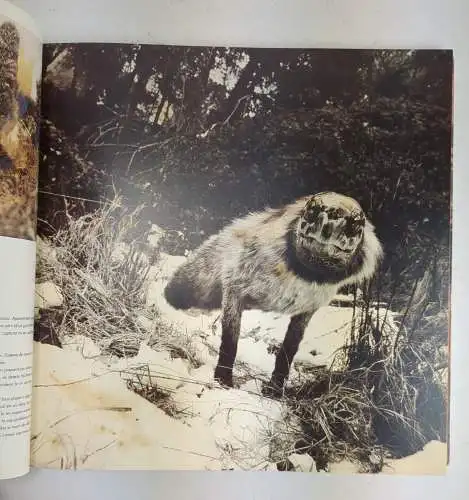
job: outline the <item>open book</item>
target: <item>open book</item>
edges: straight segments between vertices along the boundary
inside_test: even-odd
[[[82,43],[44,44],[34,22],[17,8],[0,3],[0,339],[0,478],[26,474],[31,467],[74,469],[258,470],[334,473],[444,474],[448,465],[449,355],[453,55],[450,50],[388,50],[182,46]]]

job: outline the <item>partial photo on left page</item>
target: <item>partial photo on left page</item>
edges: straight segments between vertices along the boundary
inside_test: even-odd
[[[38,164],[39,153],[40,81],[42,65],[42,43],[38,30],[31,19],[19,9],[5,2],[0,2],[0,273],[1,277],[0,296],[0,480],[27,474],[30,464],[30,437],[33,349],[34,301]]]

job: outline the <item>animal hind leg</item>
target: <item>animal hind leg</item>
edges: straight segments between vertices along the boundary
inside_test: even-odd
[[[242,305],[241,298],[231,291],[227,290],[223,292],[222,311],[222,333],[221,344],[219,352],[219,357],[214,376],[221,384],[229,387],[233,387],[233,367],[236,356],[241,323],[242,309]]]
[[[304,332],[314,312],[308,312],[291,317],[289,325],[282,345],[276,356],[275,367],[272,374],[270,382],[264,388],[263,392],[267,395],[271,394],[275,395],[282,391],[284,383],[288,377],[293,359],[297,352],[304,335]]]

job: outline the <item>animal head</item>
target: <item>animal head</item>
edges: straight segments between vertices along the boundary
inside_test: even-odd
[[[363,210],[357,201],[347,196],[332,192],[323,192],[312,196],[308,199],[298,219],[296,231],[296,250],[299,258],[306,265],[310,262],[329,264],[333,266],[346,266],[351,262],[357,251],[363,243],[367,220]]]

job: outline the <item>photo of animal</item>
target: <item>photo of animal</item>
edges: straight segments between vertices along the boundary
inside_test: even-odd
[[[20,38],[18,28],[11,22],[4,22],[0,27],[0,127],[3,128],[7,122],[17,120],[18,116],[18,104],[17,100],[18,92],[18,84],[17,80]]]
[[[255,307],[264,311],[274,311],[291,315],[291,319],[283,344],[277,355],[271,383],[273,389],[282,388],[307,325],[313,314],[321,307],[328,304],[342,286],[360,283],[372,277],[383,254],[382,247],[362,209],[354,199],[332,192],[326,192],[303,198],[285,207],[253,214],[234,222],[218,234],[210,238],[178,269],[165,289],[165,297],[172,306],[179,309],[200,308],[222,308],[222,340],[215,378],[225,385],[233,387],[232,369],[237,349],[242,310]]]
[[[40,373],[36,380],[32,464],[55,468],[323,471],[438,473],[446,468],[448,399],[452,92],[452,51],[160,46],[156,44],[45,44],[38,215],[37,315],[34,340]]]
[[[6,18],[0,23],[0,235],[31,240],[35,239],[38,167],[39,157],[38,149],[39,143],[39,113],[38,90],[41,62],[41,43],[34,35]]]

